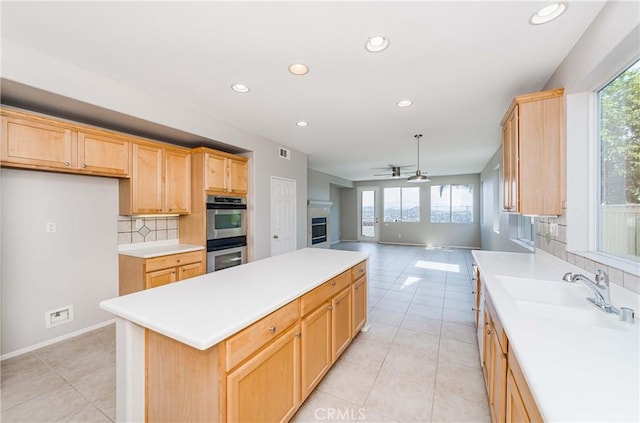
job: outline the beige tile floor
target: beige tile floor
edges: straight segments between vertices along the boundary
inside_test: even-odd
[[[464,250],[349,243],[339,243],[335,248],[367,251],[371,253],[369,280],[369,319],[371,327],[368,332],[359,334],[318,387],[292,419],[296,422],[318,421],[331,422],[489,422],[490,418],[473,323],[471,284],[471,254]],[[111,422],[115,416],[115,327],[110,326],[1,362],[1,422]]]

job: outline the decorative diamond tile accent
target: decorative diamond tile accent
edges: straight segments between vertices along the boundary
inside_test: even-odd
[[[141,235],[145,237],[149,234],[151,230],[145,225],[143,225],[138,231]]]

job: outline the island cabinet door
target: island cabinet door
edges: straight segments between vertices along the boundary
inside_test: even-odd
[[[296,325],[227,376],[227,421],[232,422],[275,422],[286,421],[292,417],[300,403],[300,326]]]
[[[531,418],[529,416],[525,405],[522,399],[515,382],[512,373],[508,372],[507,378],[506,401],[506,423],[525,422],[531,422]]]
[[[353,285],[352,297],[353,301],[353,321],[352,327],[353,331],[352,336],[353,337],[360,331],[365,324],[366,320],[367,296],[366,275],[357,280]]]
[[[301,338],[302,346],[302,399],[304,400],[311,392],[327,372],[331,366],[331,305],[328,301],[307,316],[302,321],[302,334]]]
[[[352,315],[351,300],[351,287],[347,287],[332,299],[332,363],[335,363],[337,359],[347,347],[352,339],[351,322]]]

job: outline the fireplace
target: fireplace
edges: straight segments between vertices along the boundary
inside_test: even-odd
[[[327,242],[327,217],[316,217],[311,219],[311,244],[314,245],[325,242]]]
[[[320,248],[329,248],[329,216],[332,202],[323,201],[309,200],[308,203],[308,246]]]

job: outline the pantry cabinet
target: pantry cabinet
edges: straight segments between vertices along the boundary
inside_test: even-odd
[[[563,88],[549,91],[517,96],[512,102],[501,122],[502,134],[503,207],[504,211],[530,215],[561,215],[564,198],[565,155],[564,132],[564,113]]]
[[[130,142],[128,138],[113,133],[87,128],[63,121],[9,109],[3,108],[0,153],[2,166],[103,176],[124,177],[129,176],[129,158]]]
[[[168,147],[158,143],[151,143],[135,142],[132,147],[131,179],[120,179],[120,215],[150,214],[188,214],[191,209],[191,173],[190,154],[188,150]]]
[[[206,269],[205,264],[205,249],[201,250],[149,258],[131,256],[123,254],[119,254],[119,295],[123,295],[168,284],[204,274]]]

